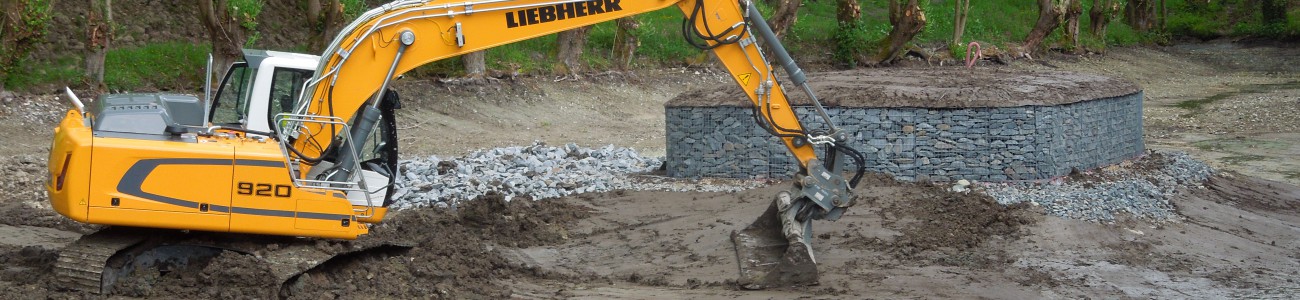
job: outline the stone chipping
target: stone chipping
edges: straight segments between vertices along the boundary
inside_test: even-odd
[[[561,146],[549,146],[541,141],[528,146],[505,147],[473,151],[464,156],[446,158],[435,156],[403,160],[399,165],[402,175],[392,208],[403,209],[416,207],[449,206],[490,192],[503,194],[507,200],[522,197],[537,200],[561,197],[575,194],[619,190],[639,190],[723,192],[732,192],[766,185],[766,181],[726,179],[702,179],[686,180],[650,175],[662,167],[662,157],[644,157],[633,149],[609,145],[599,148],[585,148],[572,143]]]
[[[1215,173],[1214,169],[1182,152],[1161,152],[1143,157],[1139,160],[1155,160],[1138,163],[1156,167],[1145,169],[1135,167],[1131,162],[1079,174],[1078,178],[1059,178],[1043,182],[985,183],[978,190],[991,196],[1000,203],[1006,205],[1026,203],[1042,207],[1047,214],[1065,218],[1099,222],[1111,222],[1125,216],[1152,221],[1176,221],[1181,219],[1169,199],[1181,188],[1199,188],[1205,180]]]
[[[688,192],[734,192],[768,186],[780,181],[724,178],[676,178],[656,175],[663,158],[642,156],[633,149],[616,147],[586,148],[571,144],[555,147],[538,142],[531,145],[478,150],[461,157],[447,158],[433,156],[404,160],[400,163],[403,178],[392,209],[435,206],[446,207],[489,193],[501,193],[508,199],[542,200],[576,194],[620,190]],[[990,182],[959,180],[953,191],[986,193],[1005,206],[1025,202],[1043,208],[1044,213],[1058,217],[1098,222],[1112,222],[1125,216],[1154,221],[1176,221],[1181,219],[1169,199],[1182,188],[1198,188],[1216,170],[1182,152],[1145,151],[1143,156],[1103,168],[1040,181]]]

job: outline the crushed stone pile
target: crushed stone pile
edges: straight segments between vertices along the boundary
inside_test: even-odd
[[[682,192],[734,192],[767,186],[774,182],[762,180],[705,178],[685,179],[650,175],[662,166],[664,158],[643,156],[632,149],[608,145],[601,148],[584,148],[572,143],[557,147],[536,141],[533,145],[478,150],[461,157],[443,158],[436,156],[405,160],[400,163],[403,179],[399,186],[393,208],[446,207],[490,193],[501,193],[507,201],[519,197],[535,200],[563,197],[574,194],[620,190],[648,190]],[[972,191],[986,193],[1003,205],[1029,203],[1042,207],[1048,215],[1097,222],[1110,222],[1126,216],[1155,221],[1177,221],[1180,217],[1168,200],[1181,187],[1195,188],[1215,173],[1214,169],[1183,152],[1149,151],[1146,156],[1113,166],[1046,181],[1029,182],[977,183],[970,187]],[[959,184],[956,188],[966,191],[967,185]]]
[[[1044,207],[1045,213],[1059,217],[1099,222],[1111,222],[1123,215],[1154,221],[1175,221],[1181,219],[1169,200],[1179,187],[1199,188],[1204,181],[1216,172],[1213,168],[1183,152],[1165,151],[1150,151],[1145,157],[1118,165],[1046,182],[1000,183],[987,183],[983,185],[982,191],[993,197],[1000,203],[1006,205],[1026,202]]]
[[[766,182],[750,180],[687,180],[645,175],[660,168],[663,163],[662,157],[646,157],[631,149],[608,145],[598,149],[580,147],[573,142],[559,147],[549,146],[542,142],[536,142],[532,145],[497,148],[475,151],[461,157],[445,158],[434,156],[400,161],[403,178],[391,207],[397,209],[437,206],[451,206],[491,192],[502,194],[508,201],[516,197],[525,197],[535,200],[561,197],[574,194],[618,190],[698,191],[719,192],[736,191],[764,186]]]

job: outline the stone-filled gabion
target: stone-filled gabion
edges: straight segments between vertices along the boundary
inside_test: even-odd
[[[1096,99],[1059,105],[979,108],[906,108],[830,107],[826,109],[834,122],[851,134],[849,145],[866,155],[868,170],[886,173],[906,181],[953,181],[961,179],[985,181],[1037,180],[1066,175],[1073,169],[1086,170],[1108,165],[1141,155],[1144,149],[1142,119],[1143,93],[1139,91],[1125,96]],[[769,135],[754,123],[751,108],[738,106],[674,107],[666,107],[666,167],[670,177],[789,178],[796,170],[798,165],[778,139]],[[794,107],[806,127],[820,126],[821,120],[810,107]]]

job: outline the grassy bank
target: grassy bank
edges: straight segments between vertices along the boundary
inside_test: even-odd
[[[1164,29],[1146,33],[1136,31],[1120,21],[1122,17],[1116,15],[1104,37],[1095,37],[1085,32],[1092,22],[1086,15],[1093,1],[1083,1],[1081,45],[1090,50],[1103,50],[1108,47],[1167,42],[1174,37],[1214,38],[1228,36],[1256,36],[1282,39],[1300,37],[1300,9],[1292,9],[1287,24],[1262,25],[1258,8],[1248,10],[1251,0],[1204,1],[1168,0],[1169,13]],[[875,43],[889,33],[888,0],[861,0],[862,18],[855,27],[842,27],[836,22],[836,1],[805,1],[797,22],[785,36],[785,43],[797,59],[813,65],[845,65],[841,62],[856,52],[875,51]],[[985,48],[1014,46],[1024,39],[1037,19],[1037,7],[1033,1],[996,0],[972,2],[963,40],[953,45],[953,0],[922,0],[921,5],[926,14],[927,26],[913,42],[942,56],[961,57],[968,41],[979,41]],[[106,85],[114,91],[150,90],[191,90],[200,82],[208,46],[203,44],[166,42],[111,50],[108,55]],[[631,68],[656,68],[695,65],[711,61],[708,55],[688,45],[681,35],[682,13],[672,8],[635,16],[642,26],[634,33],[641,42]],[[555,34],[490,49],[487,54],[488,67],[493,70],[526,74],[548,74],[555,66]],[[8,88],[23,91],[37,91],[66,84],[83,85],[80,54],[75,50],[72,55],[50,60],[24,62],[23,73],[6,81]],[[595,71],[613,68],[611,61],[617,28],[613,21],[592,26],[583,59]],[[427,65],[413,72],[414,76],[459,76],[463,74],[459,59],[452,59]],[[1048,47],[1061,44],[1062,33],[1058,30],[1043,42]],[[770,13],[770,8],[760,5],[760,10]]]

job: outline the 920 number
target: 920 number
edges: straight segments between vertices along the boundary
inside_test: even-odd
[[[292,192],[292,186],[281,184],[275,184],[275,185],[263,183],[238,182],[237,187],[237,193],[241,195],[271,196],[278,197],[290,197]]]

